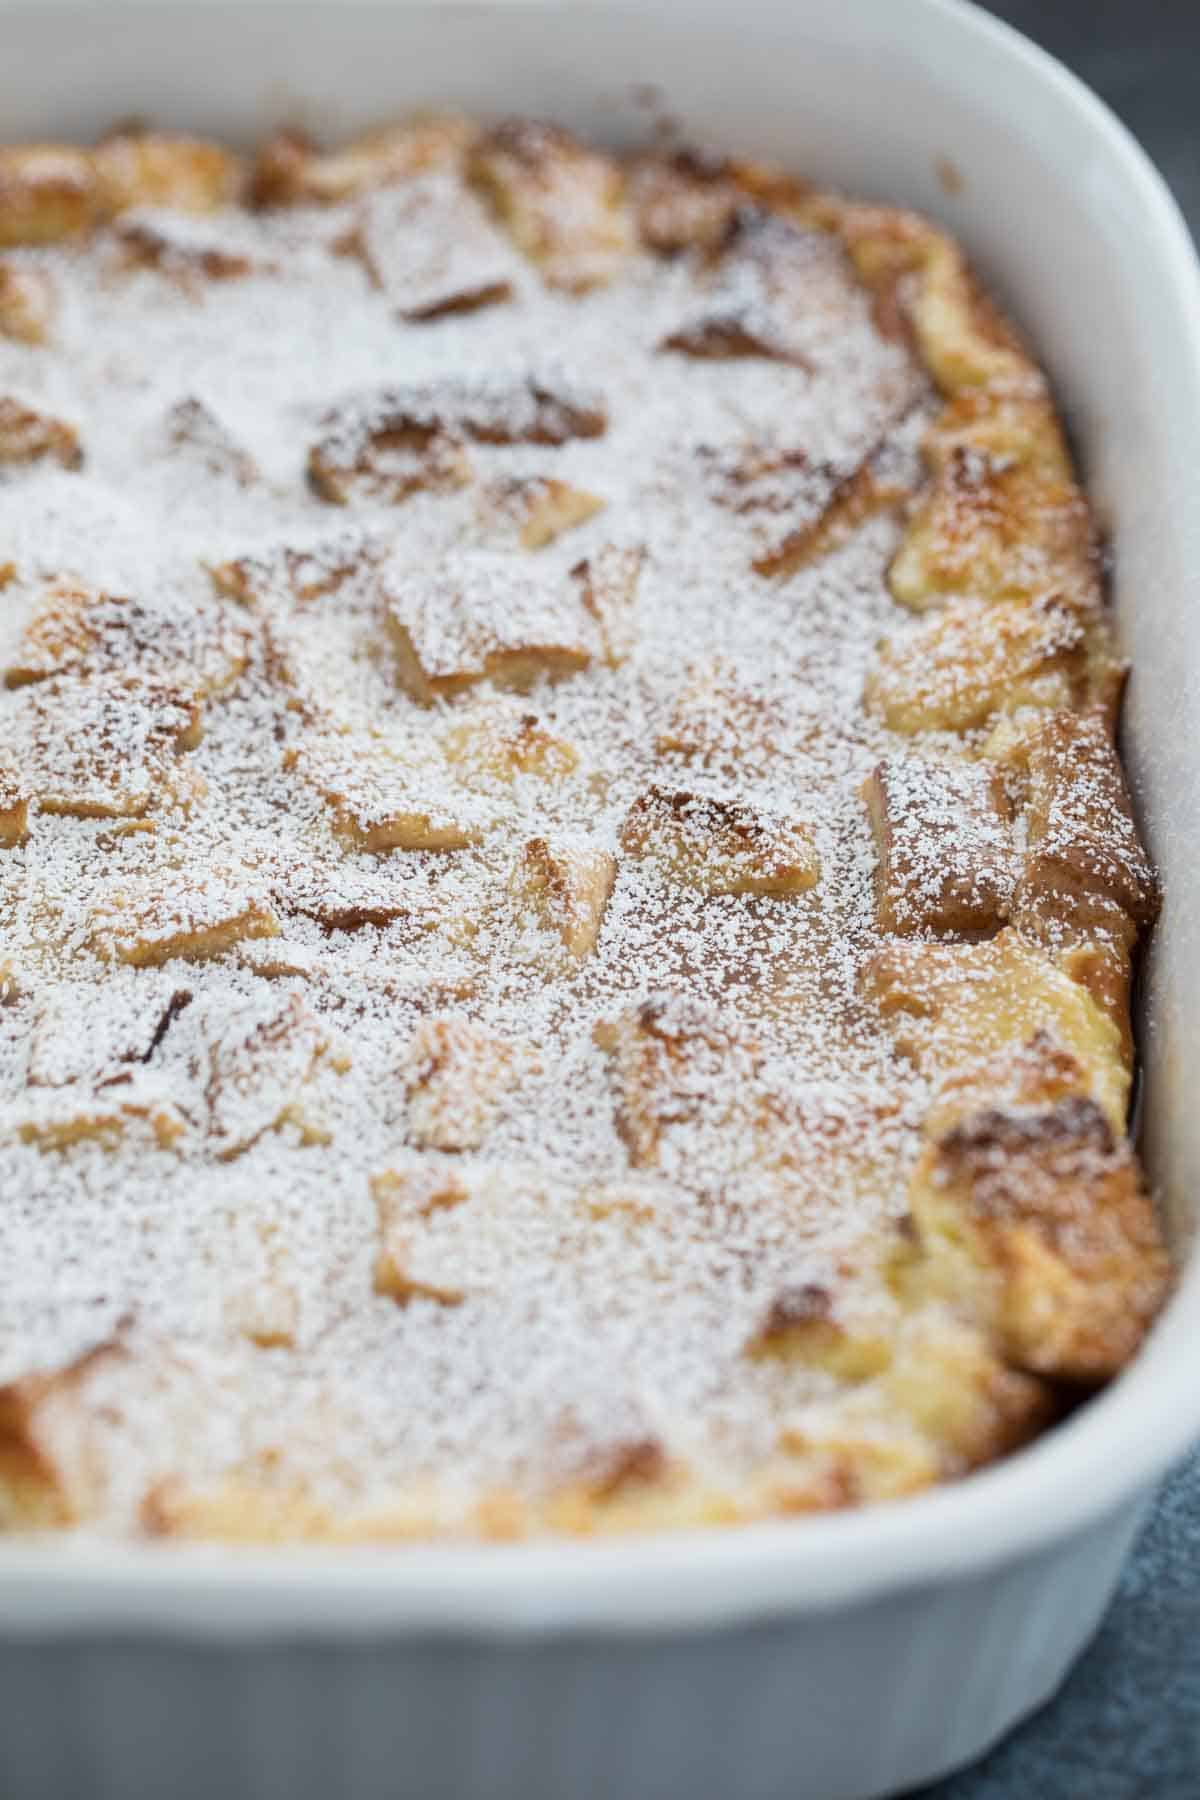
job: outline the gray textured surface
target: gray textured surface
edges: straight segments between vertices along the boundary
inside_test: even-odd
[[[1056,1699],[976,1770],[922,1792],[921,1800],[1151,1800],[1196,1800],[1200,1793],[1200,1458],[1198,1453],[1169,1481],[1151,1515],[1101,1632]],[[1200,239],[1200,111],[1196,99],[1200,70],[1200,4],[1192,0],[999,0],[990,7],[1074,67],[1130,124],[1167,177]]]

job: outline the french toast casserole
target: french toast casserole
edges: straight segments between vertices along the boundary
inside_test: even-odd
[[[131,127],[90,148],[45,144],[0,150],[0,1282],[0,1520],[8,1530],[329,1542],[584,1533],[744,1521],[894,1498],[963,1474],[1026,1441],[1128,1361],[1164,1298],[1168,1260],[1128,1135],[1131,959],[1159,900],[1112,742],[1124,672],[1105,609],[1103,559],[1044,376],[948,236],[920,216],[834,197],[762,164],[669,148],[615,158],[545,124],[426,115],[330,150],[282,133],[245,159],[215,144]]]

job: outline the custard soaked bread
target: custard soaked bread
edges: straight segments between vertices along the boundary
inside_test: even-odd
[[[171,133],[122,131],[92,149],[48,143],[0,150],[0,1412],[0,1520],[8,1529],[333,1542],[661,1529],[858,1505],[948,1481],[1026,1441],[1133,1355],[1164,1295],[1168,1264],[1127,1132],[1131,963],[1159,899],[1112,743],[1123,672],[1105,609],[1102,557],[1044,378],[948,237],[920,217],[831,197],[763,164],[674,150],[619,160],[551,125],[424,114],[330,149],[282,132],[250,159]]]

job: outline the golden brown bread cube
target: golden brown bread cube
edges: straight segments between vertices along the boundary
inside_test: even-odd
[[[890,1367],[893,1349],[884,1332],[855,1329],[838,1315],[831,1291],[817,1283],[799,1283],[782,1288],[774,1297],[746,1349],[751,1358],[776,1360],[824,1370],[840,1381],[856,1382],[870,1379]]]
[[[617,863],[611,853],[591,844],[539,837],[528,840],[519,853],[510,878],[509,890],[519,911],[532,914],[543,927],[556,935],[570,957],[579,963],[594,950],[615,877]]]
[[[0,260],[0,335],[31,345],[43,345],[48,341],[56,310],[56,290],[48,270],[12,259]]]
[[[822,334],[832,319],[849,313],[855,298],[854,275],[837,240],[825,232],[806,230],[782,217],[748,206],[735,215],[704,298],[663,340],[662,348],[701,358],[763,357],[810,370],[817,365]]]
[[[618,164],[602,153],[583,146],[565,129],[528,120],[508,120],[483,133],[472,145],[468,159],[468,176],[490,203],[517,246],[539,270],[548,285],[577,293],[607,283],[617,274],[633,250],[633,227],[624,200],[624,175]]]
[[[82,466],[83,452],[75,429],[63,421],[38,411],[10,396],[0,396],[0,469],[22,467],[45,461],[56,462],[65,469],[74,470]]]
[[[494,228],[476,199],[451,172],[439,171],[387,188],[365,199],[350,245],[361,259],[372,282],[399,317],[412,321],[432,320],[509,300],[513,291],[513,254],[506,240]]]
[[[1130,1079],[1119,1030],[1083,986],[1075,982],[1052,957],[1009,926],[989,940],[976,943],[897,942],[868,959],[862,974],[863,991],[891,1026],[898,1051],[934,1080],[935,1094],[945,1079],[1026,1043],[1040,1031],[1077,1059],[1087,1072],[1087,1089],[1119,1132],[1124,1126]]]
[[[92,224],[96,210],[96,178],[90,153],[74,146],[47,144],[0,146],[0,247],[51,243],[83,233]]]
[[[243,177],[240,161],[232,151],[211,141],[172,133],[152,131],[144,132],[118,132],[102,141],[92,154],[97,210],[107,218],[134,207],[162,207],[190,213],[206,213],[234,203],[239,196]]]
[[[452,787],[432,764],[417,761],[380,738],[332,733],[312,735],[285,754],[284,764],[320,794],[331,810],[334,831],[348,848],[380,854],[396,850],[459,850],[482,840],[491,817],[478,798],[464,789]]]
[[[303,607],[340,589],[357,578],[367,579],[386,549],[378,534],[368,529],[350,526],[306,545],[283,544],[210,566],[208,572],[218,593],[248,606],[269,607],[283,602]]]
[[[558,681],[584,670],[596,659],[600,645],[576,580],[529,567],[522,558],[473,550],[425,570],[398,559],[390,560],[381,571],[380,586],[399,684],[421,705],[431,705],[488,680],[498,686],[526,693],[540,680]]]
[[[95,1092],[76,1084],[48,1094],[28,1095],[16,1128],[19,1139],[44,1154],[64,1151],[82,1143],[93,1143],[108,1151],[117,1149],[127,1138],[138,1134],[159,1150],[170,1150],[187,1129],[184,1115],[155,1085],[134,1076],[125,1078],[129,1085],[104,1086]]]
[[[618,667],[632,656],[637,632],[636,602],[645,553],[642,547],[607,544],[571,568],[572,578],[579,584],[582,604],[597,628],[603,661],[610,667]]]
[[[531,443],[557,445],[576,437],[593,438],[606,430],[607,413],[600,397],[559,377],[534,375],[519,379],[503,377],[450,378],[352,396],[329,409],[322,420],[322,435],[309,451],[309,479],[322,498],[344,504],[358,492],[400,501],[421,487],[437,489],[463,485],[471,473],[462,446],[463,440],[491,444]]]
[[[579,765],[579,756],[572,744],[548,731],[541,723],[537,714],[525,711],[498,696],[470,706],[466,716],[447,733],[444,743],[446,759],[460,772],[464,780],[499,781],[510,785],[518,775],[531,775],[542,780],[561,781],[573,773]]]
[[[795,895],[812,888],[820,877],[820,864],[810,829],[801,823],[740,799],[715,797],[652,786],[634,801],[621,829],[620,844],[627,855],[655,864],[667,878],[706,894]]]
[[[784,722],[778,702],[741,678],[735,665],[728,658],[715,657],[691,668],[671,707],[664,726],[655,738],[655,750],[663,757],[677,756],[734,771],[740,763],[766,763],[774,754]]]
[[[1008,915],[1017,871],[1009,805],[1000,773],[985,763],[897,754],[878,765],[862,788],[877,847],[877,916],[882,931],[904,935],[926,931],[966,934],[996,929]]]
[[[965,448],[953,449],[937,475],[889,568],[889,584],[896,599],[918,611],[939,606],[952,596],[991,601],[1028,600],[1049,595],[1095,606],[1100,597],[1100,564],[1089,508],[1078,488],[1070,480],[1048,479],[1036,469]]]
[[[155,269],[178,284],[186,292],[193,292],[201,282],[238,280],[268,266],[238,240],[215,229],[205,235],[189,220],[185,225],[173,217],[137,210],[117,219],[112,229],[112,238],[119,251],[121,265],[128,268]]]
[[[505,1091],[517,1080],[521,1069],[516,1047],[461,1016],[444,1016],[424,1021],[417,1027],[407,1053],[405,1066],[408,1101],[408,1135],[413,1143],[424,1149],[457,1151],[478,1148],[494,1121]]]
[[[1165,1295],[1169,1267],[1154,1214],[1127,1140],[1117,1137],[1095,1101],[1072,1096],[1047,1109],[1011,1113],[994,1109],[969,1116],[928,1149],[912,1180],[910,1202],[924,1260],[916,1276],[993,1332],[1005,1356],[1020,1368],[1073,1381],[1100,1381],[1117,1372],[1135,1351]]]
[[[610,1057],[616,1096],[616,1126],[635,1168],[659,1166],[672,1133],[705,1119],[726,1114],[737,1093],[757,1072],[760,1048],[740,1020],[681,994],[665,993],[652,996],[595,1029],[596,1042]]]
[[[251,198],[255,204],[266,207],[292,205],[336,205],[433,170],[457,168],[477,128],[459,114],[428,111],[365,133],[330,152],[320,152],[299,132],[279,131],[258,150],[251,182]]]
[[[1047,1109],[1068,1098],[1088,1098],[1092,1085],[1091,1069],[1051,1029],[1041,1025],[1026,1038],[1015,1037],[984,1058],[947,1071],[939,1077],[934,1101],[923,1122],[924,1136],[936,1141],[967,1117],[994,1107],[1007,1112]]]
[[[796,507],[788,506],[785,515],[790,522],[780,535],[754,559],[753,566],[760,575],[786,579],[802,568],[841,547],[869,518],[893,510],[908,498],[911,488],[881,451],[875,449],[849,469],[828,463],[809,466],[795,476]],[[772,487],[777,479],[776,471],[765,471]]]
[[[158,966],[176,958],[203,960],[214,957],[249,939],[278,936],[280,929],[278,918],[262,896],[246,881],[211,873],[190,880],[184,872],[164,871],[153,877],[139,878],[115,890],[94,908],[91,923],[90,945],[101,958],[142,968]]]
[[[14,696],[7,722],[20,780],[43,812],[95,818],[138,818],[157,805],[188,805],[203,792],[203,785],[182,754],[200,742],[200,716],[196,699],[156,679],[99,670],[55,675],[27,686]]]
[[[19,687],[60,675],[104,674],[115,681],[136,676],[166,685],[199,701],[225,691],[245,669],[249,655],[249,637],[244,627],[215,605],[187,613],[159,611],[132,598],[109,594],[66,581],[53,582],[31,612],[17,644],[15,658],[5,669],[6,686]],[[183,738],[198,740],[198,723]]]
[[[994,715],[1027,707],[1058,709],[1071,706],[1084,690],[1089,674],[1089,630],[1074,610],[1054,599],[1037,602],[954,600],[911,632],[882,641],[864,687],[864,706],[893,730],[909,735],[926,730],[962,731],[987,723]]]
[[[297,1127],[303,1142],[324,1141],[324,1135],[304,1114],[304,1092],[331,1046],[324,1028],[299,995],[291,992],[278,1001],[272,996],[234,1011],[209,1041],[205,1098],[208,1109],[208,1135],[217,1156],[225,1162],[245,1152],[265,1134],[289,1124]]]
[[[79,1523],[94,1510],[100,1497],[88,1457],[86,1391],[91,1374],[122,1361],[128,1353],[119,1338],[106,1340],[59,1367],[30,1372],[0,1387],[0,1531],[60,1528]]]
[[[260,472],[253,456],[224,421],[204,402],[193,396],[185,396],[168,409],[164,422],[164,440],[169,453],[187,461],[211,477],[229,479],[241,486],[248,486],[259,480]]]
[[[461,1274],[457,1276],[444,1257],[437,1260],[420,1241],[420,1225],[434,1215],[466,1204],[471,1194],[460,1173],[442,1157],[431,1156],[401,1170],[388,1170],[372,1179],[371,1188],[378,1212],[378,1248],[374,1272],[374,1291],[403,1304],[418,1296],[449,1305],[459,1304],[466,1296]]]
[[[994,386],[964,387],[948,398],[922,439],[924,454],[933,472],[941,474],[960,453],[973,453],[993,468],[1004,465],[1025,467],[1048,484],[1071,482],[1072,468],[1066,444],[1043,380],[1031,372],[1027,378]]]
[[[540,549],[602,510],[606,502],[595,495],[550,476],[516,476],[496,479],[482,487],[479,497],[479,522],[486,538],[500,546],[532,550]]]
[[[0,756],[0,848],[9,849],[20,845],[26,839],[31,796],[14,762],[5,754]]]
[[[1028,733],[1023,755],[1026,783],[1025,828],[1028,847],[1016,901],[1018,919],[1058,923],[1076,935],[1103,930],[1123,938],[1125,920],[1135,932],[1151,924],[1159,907],[1158,885],[1134,823],[1128,790],[1117,753],[1101,718],[1062,711],[1042,721]]]

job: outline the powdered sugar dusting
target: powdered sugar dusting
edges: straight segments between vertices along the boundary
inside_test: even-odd
[[[124,1350],[91,1376],[105,1468],[101,1521],[125,1530],[149,1488],[170,1474],[197,1484],[266,1467],[337,1507],[365,1508],[430,1481],[446,1521],[498,1483],[535,1496],[575,1473],[588,1453],[648,1439],[717,1481],[733,1483],[830,1392],[828,1377],[765,1370],[742,1351],[780,1289],[817,1282],[886,1317],[879,1228],[899,1215],[926,1095],[856,991],[859,965],[877,947],[872,836],[858,788],[895,741],[860,706],[872,644],[897,618],[883,580],[899,527],[883,513],[783,583],[753,573],[763,521],[713,495],[714,473],[761,455],[782,471],[847,471],[888,450],[907,469],[928,387],[904,349],[881,338],[840,259],[806,248],[820,280],[789,285],[783,322],[774,264],[752,263],[715,294],[696,265],[635,256],[613,284],[574,298],[548,291],[473,218],[467,274],[431,252],[413,288],[337,247],[362,221],[352,206],[191,222],[156,211],[135,238],[37,254],[59,293],[49,348],[0,341],[0,391],[74,426],[85,452],[81,472],[35,466],[0,483],[5,666],[52,576],[137,603],[157,627],[118,676],[107,623],[99,650],[3,699],[4,728],[19,745],[34,715],[43,759],[109,800],[107,818],[35,809],[28,841],[0,854],[0,920],[19,992],[0,1008],[0,1378],[58,1365],[122,1328]],[[412,1223],[414,1267],[463,1290],[459,1304],[375,1292],[380,1219],[370,1180],[414,1158],[408,1065],[413,1037],[450,1016],[513,1048],[476,1147],[441,1151],[470,1198]],[[622,822],[650,788],[804,827],[821,872],[808,893],[707,893],[675,884],[653,858],[621,855]],[[593,1030],[657,994],[683,997],[751,1034],[754,1052],[706,1061],[701,1092],[663,1126],[657,1162],[635,1168],[618,1126],[613,1065]],[[508,890],[519,849],[538,836],[619,861],[595,951],[570,968]],[[340,509],[309,486],[314,443],[349,463],[398,417],[466,449],[465,483],[416,485],[400,503],[358,486]],[[541,550],[488,541],[481,486],[554,476],[605,503]],[[620,655],[583,606],[580,564],[614,546],[645,552]],[[420,611],[422,664],[473,661],[463,696],[419,705],[401,681],[386,596]],[[567,640],[577,661],[515,694],[480,681],[488,648]],[[659,348],[714,304],[770,349],[725,360]],[[227,627],[248,633],[245,666],[219,689],[201,679],[218,565]],[[21,1131],[52,1105],[83,1121],[128,1102],[120,1125],[53,1150]],[[462,837],[452,849],[356,848],[403,815]],[[488,305],[417,322],[461,281],[488,287]],[[430,205],[403,212],[403,241],[455,213],[441,185]],[[795,495],[786,478],[762,502],[781,525]],[[204,736],[181,748],[183,715],[195,704]]]

